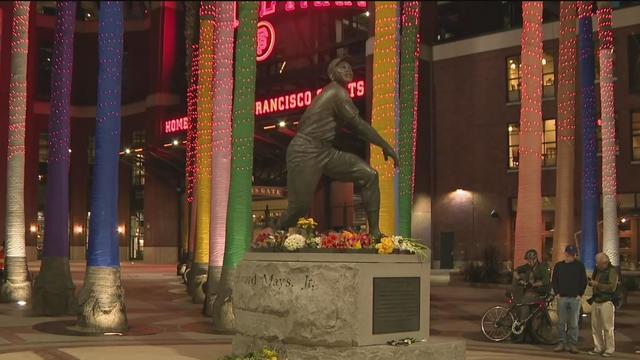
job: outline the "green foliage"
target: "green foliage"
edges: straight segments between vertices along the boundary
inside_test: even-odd
[[[242,357],[234,356],[225,356],[219,360],[279,360],[279,354],[274,350],[266,347],[262,349],[262,350],[250,353]]]

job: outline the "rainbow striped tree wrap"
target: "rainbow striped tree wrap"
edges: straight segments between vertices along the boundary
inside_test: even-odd
[[[235,53],[235,82],[233,104],[233,117],[231,171],[227,217],[227,225],[224,267],[235,268],[242,259],[250,244],[252,233],[252,220],[251,216],[254,122],[256,67],[256,35],[258,2],[242,1],[239,4],[239,26],[237,30]]]
[[[214,38],[215,22],[213,14],[214,1],[204,1],[200,10],[200,23],[199,56],[198,63],[199,69],[197,103],[197,118],[198,116],[196,143],[196,196],[198,200],[196,204],[196,226],[194,264],[208,264],[209,258],[211,207],[211,199],[212,129],[213,107],[212,101],[213,95],[213,82]]]
[[[581,259],[587,271],[593,271],[595,267],[595,257],[597,250],[597,228],[599,204],[597,165],[595,97],[595,65],[594,48],[592,28],[592,3],[587,1],[579,1],[578,6],[578,17],[579,35],[578,39],[581,107],[580,112],[582,127],[583,174],[582,181],[582,214],[580,250]]]
[[[415,147],[417,123],[417,113],[418,91],[417,87],[418,73],[418,38],[420,6],[419,1],[406,1],[403,3],[402,16],[400,83],[400,120],[398,132],[399,150],[399,176],[398,213],[399,235],[406,237],[411,237],[411,216],[414,186],[415,154]]]
[[[73,47],[76,3],[69,1],[58,1],[57,6],[57,12],[52,59],[51,88],[56,90],[51,93],[51,111],[49,119],[48,140],[49,145],[47,171],[45,219],[49,220],[46,225],[43,246],[43,256],[69,258],[69,182],[70,150],[70,131],[71,91],[73,60]]]
[[[214,55],[213,78],[214,90],[212,103],[214,109],[212,129],[212,165],[210,243],[209,266],[222,267],[223,263],[226,235],[226,226],[227,208],[229,193],[231,153],[232,110],[233,106],[233,86],[234,16],[234,2],[216,2],[215,8],[215,15],[216,27],[214,31]]]
[[[123,14],[122,3],[113,1],[101,2],[98,30],[98,57],[99,61],[98,76],[98,88],[96,122],[95,139],[96,143],[95,152],[95,161],[91,194],[91,214],[87,265],[91,267],[119,267],[119,237],[117,233],[118,177],[118,171],[120,144],[121,110],[121,90],[123,43]]]
[[[396,148],[396,103],[395,99],[396,89],[396,79],[398,59],[397,24],[397,10],[398,2],[375,2],[375,42],[373,56],[373,92],[371,125],[390,146]],[[396,218],[395,209],[396,195],[394,189],[395,170],[392,161],[385,161],[382,151],[371,145],[370,165],[378,171],[380,192],[380,230],[386,234],[396,234]]]

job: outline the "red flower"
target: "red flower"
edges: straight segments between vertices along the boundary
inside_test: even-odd
[[[268,245],[267,241],[270,235],[270,234],[269,234],[265,232],[258,234],[254,240],[253,239],[252,246],[254,248],[259,248],[268,247]]]
[[[362,247],[365,248],[370,247],[372,244],[372,239],[368,233],[361,233],[357,235],[357,237],[360,242]]]
[[[321,248],[338,248],[338,244],[339,236],[335,233],[330,233],[322,236],[321,243]]]

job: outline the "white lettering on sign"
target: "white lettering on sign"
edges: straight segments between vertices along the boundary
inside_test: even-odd
[[[313,94],[319,94],[323,89],[319,89],[314,92],[308,90],[263,100],[256,101],[255,108],[255,115],[266,115],[289,110],[293,110],[305,107],[311,104]],[[365,84],[364,79],[347,84],[347,90],[351,98],[356,98],[364,96],[365,90]]]

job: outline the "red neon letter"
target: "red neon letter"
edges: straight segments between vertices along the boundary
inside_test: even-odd
[[[301,8],[307,8],[308,6],[308,1],[300,1],[299,3]]]
[[[356,6],[363,8],[366,8],[367,6],[367,2],[365,1],[357,1],[356,4]]]
[[[170,133],[170,121],[166,121],[165,124],[165,133]]]
[[[364,80],[363,82],[362,80],[357,82],[357,96],[363,96],[364,94],[365,89],[364,84]]]
[[[285,110],[284,105],[284,97],[281,96],[277,98],[278,108],[279,111]]]
[[[291,11],[295,10],[295,1],[286,1],[285,4],[285,11]]]
[[[311,91],[307,91],[303,94],[305,94],[305,103],[306,105],[310,105],[312,96],[311,93]]]
[[[260,1],[260,7],[259,16],[262,17],[272,14],[275,12],[276,5],[276,1]]]
[[[347,85],[349,92],[349,96],[353,98],[355,95],[355,89],[356,83],[354,82],[352,82]]]

